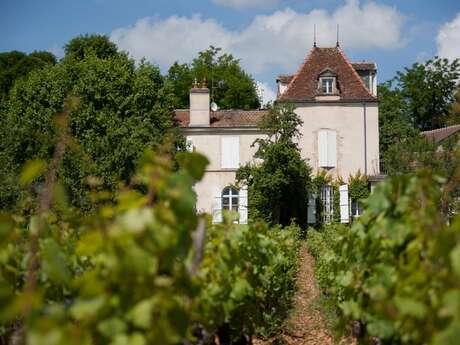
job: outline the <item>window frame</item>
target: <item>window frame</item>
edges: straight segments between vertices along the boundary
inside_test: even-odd
[[[350,205],[350,211],[352,218],[357,218],[361,216],[363,212],[363,206],[358,200],[352,201],[354,200],[351,200]]]
[[[230,211],[239,212],[240,194],[238,189],[229,185],[222,190],[221,197],[222,200],[221,207],[222,210]],[[236,198],[236,204],[234,204],[233,199]],[[226,204],[225,200],[228,200],[228,203]]]
[[[323,94],[328,95],[329,95],[333,94],[334,89],[333,85],[334,83],[334,78],[332,77],[322,77],[321,80],[321,89]]]
[[[331,223],[334,219],[334,190],[333,186],[329,185],[326,184],[321,187],[320,194],[320,198],[322,206],[322,219],[323,223],[327,224]]]

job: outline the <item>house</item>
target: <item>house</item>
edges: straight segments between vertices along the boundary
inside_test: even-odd
[[[351,63],[339,46],[323,48],[314,46],[294,75],[282,75],[277,78],[278,92],[277,102],[292,102],[303,122],[299,144],[302,157],[308,159],[313,171],[325,170],[334,178],[341,176],[346,182],[349,175],[359,171],[369,176],[379,176],[379,149],[378,106],[376,72],[376,64],[367,62]],[[210,111],[210,91],[205,87],[193,87],[190,92],[190,109],[175,111],[175,118],[178,122],[190,148],[206,155],[210,162],[204,177],[195,187],[197,195],[197,211],[212,213],[214,222],[220,222],[222,209],[238,211],[241,223],[247,223],[247,190],[245,186],[235,187],[235,174],[238,167],[247,163],[254,162],[254,154],[257,148],[250,145],[257,139],[265,135],[256,125],[268,110],[224,110]],[[332,190],[322,192],[323,203],[330,206],[327,211],[332,214]],[[342,212],[344,221],[348,221],[348,204]],[[346,192],[346,185],[342,190]]]

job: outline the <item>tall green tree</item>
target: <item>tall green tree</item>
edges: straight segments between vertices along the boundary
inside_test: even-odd
[[[221,53],[221,49],[211,46],[210,48],[199,53],[197,57],[191,63],[181,64],[177,62],[172,65],[168,72],[168,79],[173,84],[176,108],[187,108],[189,105],[189,92],[195,80],[199,82],[206,80],[211,91],[212,98],[218,105],[221,109],[252,109],[260,107],[260,100],[257,91],[257,87],[253,78],[243,70],[238,59],[234,58],[231,54]]]
[[[27,78],[18,81],[10,92],[10,100],[2,110],[0,132],[2,139],[0,143],[0,207],[4,208],[13,205],[19,194],[17,177],[21,166],[28,160],[35,158],[49,160],[56,144],[57,139],[53,115],[60,110],[64,100],[69,95],[77,96],[80,100],[80,106],[69,114],[69,127],[70,135],[73,139],[69,145],[58,173],[66,188],[73,203],[82,206],[86,205],[86,176],[97,176],[104,186],[114,189],[119,180],[129,182],[140,154],[147,148],[154,148],[163,142],[167,134],[174,126],[171,114],[173,101],[172,90],[162,76],[158,67],[145,63],[138,65],[124,53],[100,57],[92,50],[86,52],[81,59],[63,59],[59,64],[31,72]]]
[[[386,153],[391,145],[402,142],[408,138],[411,138],[419,135],[419,131],[413,127],[410,119],[408,115],[408,108],[401,91],[393,88],[392,85],[392,80],[378,85],[379,105],[379,142],[381,155],[385,158]]]
[[[28,55],[22,52],[16,51],[11,51],[9,52],[0,53],[0,100],[5,99],[9,91],[17,79],[27,76],[32,70],[42,68],[48,65],[52,65],[56,64],[56,58],[52,53],[44,51],[36,51]]]
[[[395,91],[399,93],[403,103],[401,109],[405,117],[411,121],[413,127],[423,131],[438,128],[445,126],[448,122],[451,106],[454,100],[454,94],[458,87],[458,81],[460,77],[460,60],[458,59],[451,61],[441,58],[436,58],[429,60],[423,64],[417,63],[397,74],[393,81],[394,83]]]
[[[293,219],[304,228],[307,224],[307,215],[306,206],[308,202],[308,195],[311,188],[311,169],[305,160],[301,158],[300,149],[296,141],[300,136],[299,127],[303,122],[294,111],[294,105],[284,103],[275,105],[263,119],[259,125],[269,136],[265,139],[258,139],[252,144],[258,146],[255,157],[262,160],[262,163],[254,165],[245,165],[238,170],[236,176],[237,180],[248,185],[249,193],[249,216],[253,219],[261,218],[272,223],[287,225]]]
[[[108,36],[99,34],[84,34],[76,37],[70,40],[65,46],[65,58],[71,58],[79,60],[83,59],[87,54],[93,54],[97,57],[101,59],[107,59],[115,56],[119,53],[116,44],[109,40]]]
[[[452,106],[452,110],[451,115],[450,124],[459,124],[460,122],[460,88],[459,88],[456,93],[455,96],[455,101]]]

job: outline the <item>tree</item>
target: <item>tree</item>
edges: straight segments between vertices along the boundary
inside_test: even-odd
[[[457,89],[460,76],[460,60],[456,59],[451,61],[437,57],[422,64],[416,63],[402,72],[398,72],[393,81],[395,82],[395,90],[399,93],[402,98],[403,105],[401,109],[405,117],[410,120],[414,128],[424,131],[442,127],[447,124],[450,113],[451,104],[453,103],[455,90]]]
[[[36,51],[28,55],[22,52],[16,51],[12,51],[10,52],[0,53],[0,100],[5,98],[16,80],[29,74],[33,70],[56,64],[56,58],[52,53],[44,51]]]
[[[95,55],[101,59],[107,59],[115,56],[118,54],[118,50],[116,44],[110,41],[106,35],[97,34],[93,34],[89,35],[87,34],[78,36],[70,40],[65,46],[65,58],[73,58],[79,60],[83,59],[87,54],[91,53]]]
[[[100,179],[103,186],[114,189],[118,181],[129,182],[140,154],[147,148],[155,148],[164,141],[167,134],[174,126],[172,116],[172,90],[161,75],[159,68],[146,63],[138,65],[123,52],[101,58],[92,51],[88,51],[81,59],[65,59],[56,65],[33,71],[27,78],[17,82],[10,93],[10,100],[2,110],[0,130],[2,139],[0,143],[0,209],[14,205],[19,193],[17,177],[20,167],[27,161],[33,158],[49,160],[55,147],[57,138],[54,123],[54,114],[60,111],[64,100],[69,95],[77,96],[80,100],[80,106],[69,115],[69,130],[73,140],[65,154],[62,165],[58,173],[74,205],[83,206],[87,205],[85,177],[94,176]]]
[[[452,106],[452,110],[451,115],[450,124],[459,124],[460,122],[460,88],[459,88],[455,95],[455,101]]]
[[[260,100],[257,91],[256,84],[252,77],[241,68],[239,60],[234,58],[231,54],[221,54],[221,49],[211,46],[210,48],[199,53],[197,58],[194,59],[191,64],[180,64],[177,62],[172,65],[168,72],[168,80],[173,84],[174,92],[176,96],[175,103],[175,108],[187,108],[189,105],[189,92],[195,80],[199,82],[206,80],[210,88],[213,99],[222,109],[252,109],[260,107]]]
[[[259,145],[255,157],[263,160],[261,164],[255,165],[245,165],[238,170],[236,175],[237,181],[248,185],[249,193],[249,214],[252,219],[261,218],[272,223],[285,225],[290,223],[293,218],[303,228],[307,225],[307,218],[306,206],[308,202],[308,195],[311,188],[311,181],[310,177],[311,169],[305,160],[301,159],[300,150],[296,141],[300,136],[298,128],[303,122],[294,111],[293,104],[276,104],[263,119],[259,125],[261,129],[265,131],[268,137],[267,139],[257,139],[253,145]]]
[[[419,135],[419,130],[414,129],[408,117],[408,109],[401,91],[392,88],[392,80],[379,85],[378,87],[379,101],[379,142],[381,155],[385,158],[386,153],[391,145],[402,142],[407,138],[417,136]]]

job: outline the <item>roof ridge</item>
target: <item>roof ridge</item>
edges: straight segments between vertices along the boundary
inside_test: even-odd
[[[348,58],[340,47],[337,47],[337,51],[338,50],[340,54],[348,65],[352,72],[359,81],[364,88],[365,90],[371,98],[376,98],[365,85],[363,80],[361,78],[357,72],[353,67],[352,64]]]

